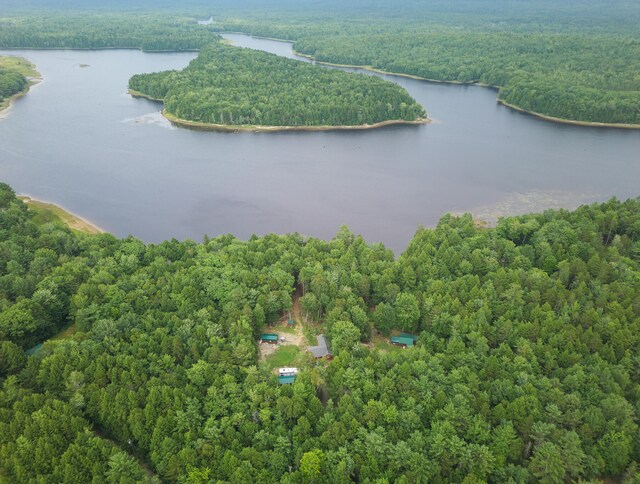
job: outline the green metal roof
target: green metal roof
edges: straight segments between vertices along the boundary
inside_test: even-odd
[[[260,338],[261,340],[266,341],[277,341],[278,339],[278,335],[274,333],[269,333],[271,334],[262,334]]]
[[[279,376],[278,379],[279,384],[293,384],[296,378],[296,375],[287,375],[285,376]]]
[[[412,338],[414,342],[417,341],[418,337],[415,335],[407,333],[402,333],[398,336],[403,337]]]
[[[391,342],[395,344],[403,345],[408,346],[413,346],[414,344],[414,339],[413,337],[401,336],[392,336],[391,338]]]
[[[293,319],[289,319],[288,321],[288,325],[292,326],[295,325],[295,321]]]

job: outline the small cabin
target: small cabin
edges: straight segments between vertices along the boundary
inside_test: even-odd
[[[413,335],[404,333],[397,336],[392,336],[390,340],[393,345],[400,346],[404,348],[409,347],[414,347],[417,337]]]
[[[272,333],[266,333],[261,335],[260,339],[260,343],[263,344],[277,344],[279,339],[278,334]]]
[[[293,319],[289,319],[287,324],[288,324],[289,327],[291,327],[295,326],[295,321]]]
[[[328,343],[324,335],[321,334],[317,336],[318,346],[310,346],[309,349],[310,351],[316,359],[320,359],[324,358],[331,359],[332,357],[331,352],[329,348]]]

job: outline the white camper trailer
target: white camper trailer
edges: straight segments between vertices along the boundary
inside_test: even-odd
[[[288,376],[297,375],[298,371],[298,369],[296,368],[280,368],[279,371],[279,376]]]

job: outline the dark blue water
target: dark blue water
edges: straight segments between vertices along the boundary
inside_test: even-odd
[[[14,51],[35,63],[46,80],[14,105],[6,119],[0,121],[0,179],[9,182],[19,192],[60,204],[119,236],[135,235],[149,242],[170,238],[202,240],[202,236],[232,233],[244,239],[253,234],[296,232],[330,239],[344,223],[371,242],[381,241],[398,252],[404,248],[419,225],[433,226],[444,213],[470,211],[484,219],[554,207],[574,208],[579,203],[640,196],[640,131],[577,127],[546,122],[497,105],[495,91],[481,87],[437,84],[392,76],[384,77],[404,86],[427,110],[434,123],[422,126],[399,126],[360,132],[268,133],[216,133],[174,128],[159,115],[160,104],[127,96],[127,80],[135,73],[182,68],[194,57],[194,53],[152,54],[129,50],[106,51]],[[290,44],[228,34],[235,43],[293,57]]]

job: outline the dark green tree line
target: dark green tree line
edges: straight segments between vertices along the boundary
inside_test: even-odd
[[[0,19],[0,47],[16,49],[100,49],[133,48],[148,51],[174,51],[197,50],[216,40],[218,36],[208,26],[198,25],[196,19],[180,14],[159,14],[148,11],[121,13],[114,12],[100,13],[77,11],[66,12],[38,10],[28,15],[11,15]]]

